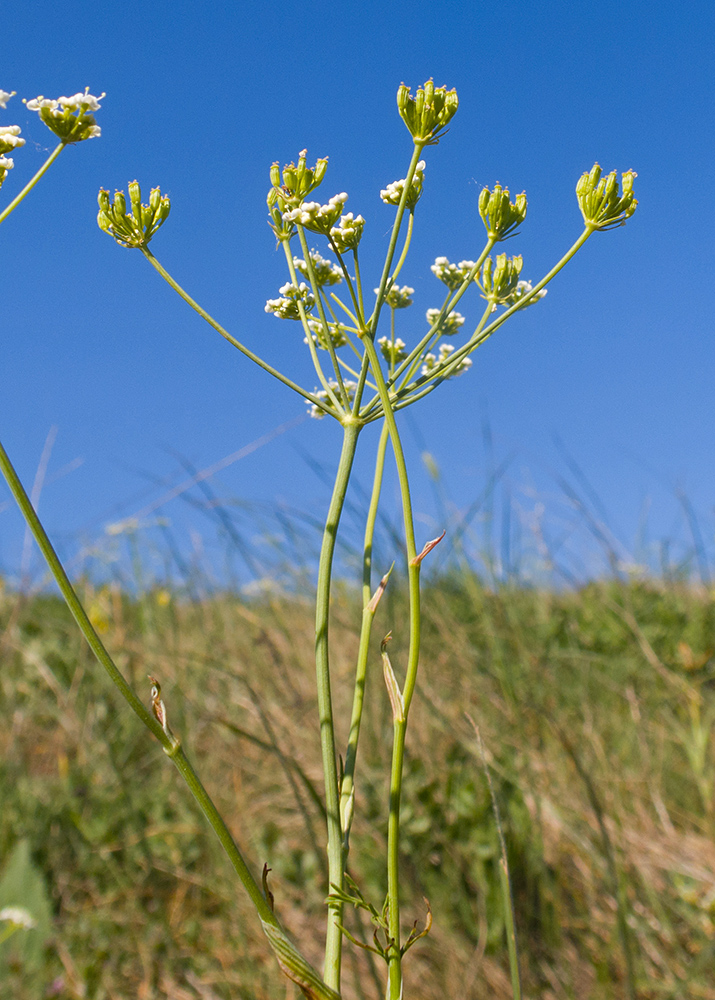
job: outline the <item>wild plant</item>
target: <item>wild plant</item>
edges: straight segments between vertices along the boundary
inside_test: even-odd
[[[288,280],[264,308],[276,318],[293,322],[302,337],[318,384],[313,389],[272,365],[223,327],[176,282],[149,247],[170,214],[170,198],[155,187],[144,204],[139,183],[129,183],[128,193],[100,190],[98,225],[121,246],[137,250],[188,305],[246,358],[304,399],[312,417],[335,419],[342,429],[342,442],[318,563],[315,608],[315,659],[319,717],[316,722],[324,780],[328,877],[323,971],[312,968],[284,928],[268,885],[267,868],[260,877],[244,857],[171,726],[171,707],[163,701],[160,680],[150,677],[146,693],[138,693],[126,681],[92,625],[4,449],[0,446],[0,467],[74,617],[101,665],[181,774],[222,845],[251,902],[282,971],[310,998],[339,1000],[344,940],[374,952],[386,965],[386,997],[399,1000],[403,992],[403,963],[408,950],[428,933],[432,918],[428,903],[423,922],[406,932],[400,908],[400,811],[408,722],[419,675],[421,626],[420,581],[422,563],[443,537],[417,541],[408,473],[398,414],[471,368],[471,355],[516,314],[542,301],[550,282],[594,234],[622,226],[635,211],[634,172],[604,174],[597,163],[579,178],[575,190],[584,226],[574,243],[541,279],[533,284],[522,279],[523,257],[498,251],[501,244],[517,234],[527,215],[526,194],[513,195],[499,184],[482,190],[475,207],[486,230],[482,247],[456,264],[439,255],[430,267],[441,289],[441,302],[426,312],[426,327],[402,318],[413,303],[413,287],[398,284],[409,254],[419,203],[427,191],[427,158],[444,137],[458,109],[457,92],[429,81],[413,93],[405,84],[397,88],[397,110],[409,134],[410,159],[404,176],[379,191],[382,201],[394,208],[394,220],[384,262],[372,294],[361,268],[360,247],[369,228],[363,215],[345,211],[348,194],[339,191],[324,202],[312,199],[327,177],[327,157],[310,164],[305,150],[284,167],[272,164],[267,201],[269,224],[285,256]],[[346,747],[338,748],[331,687],[330,602],[337,539],[361,431],[372,422],[382,427],[375,451],[372,491],[366,508],[362,563],[362,612]],[[364,703],[366,698],[388,697],[394,726],[387,802],[386,897],[368,900],[348,871],[351,826],[360,804],[358,754]],[[388,449],[397,467],[404,534],[404,569],[409,603],[408,646],[405,662],[394,666],[389,652],[390,632],[381,640],[379,669],[387,692],[376,690],[371,634],[378,604],[390,580],[392,567],[381,567],[378,582],[373,564],[373,545]],[[0,223],[12,212],[66,146],[100,134],[92,115],[100,101],[87,93],[53,101],[41,97],[26,103],[61,140],[47,162],[0,216]],[[373,924],[373,944],[358,942],[346,928],[343,913],[348,905],[366,911]],[[22,144],[18,126],[0,128],[0,183],[14,163],[4,155]],[[519,995],[518,962],[511,933],[510,950],[514,995]],[[477,315],[470,325],[462,311],[471,296]],[[2,107],[10,94],[0,92]]]

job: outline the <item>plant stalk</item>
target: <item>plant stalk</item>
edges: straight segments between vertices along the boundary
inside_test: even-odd
[[[332,567],[338,528],[344,504],[358,439],[362,424],[348,419],[344,425],[343,444],[324,530],[319,561],[316,602],[316,629],[315,652],[321,750],[325,785],[325,801],[327,817],[327,848],[329,884],[343,889],[343,837],[340,815],[340,794],[335,745],[335,736],[332,705],[329,648],[329,611]],[[325,952],[324,981],[336,991],[340,991],[342,944],[342,904],[336,900],[329,904]]]

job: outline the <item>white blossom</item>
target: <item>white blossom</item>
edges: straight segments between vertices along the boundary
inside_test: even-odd
[[[336,264],[324,258],[315,250],[309,250],[309,256],[313,270],[316,283],[319,287],[341,283],[343,279],[341,270]],[[308,267],[306,261],[300,258],[294,257],[293,262],[296,268],[303,276],[308,277]]]
[[[408,208],[413,208],[421,196],[424,180],[424,173],[426,165],[424,160],[419,161],[415,170],[406,203]],[[403,179],[389,183],[386,188],[380,191],[380,197],[386,204],[399,205],[405,185],[406,179]]]
[[[315,301],[313,296],[305,282],[301,282],[298,287],[289,282],[280,288],[281,297],[276,299],[268,299],[264,308],[266,313],[272,313],[282,319],[300,320],[300,313],[297,302],[302,301],[306,313],[313,308]]]
[[[340,216],[344,204],[348,198],[347,193],[343,192],[330,198],[326,205],[321,205],[316,202],[305,202],[302,206],[284,213],[282,217],[287,222],[296,222],[310,229],[315,229],[320,232],[328,232]]]
[[[412,305],[413,301],[411,297],[414,293],[414,288],[407,286],[400,287],[393,285],[387,294],[385,301],[392,309],[397,309],[406,308]],[[377,288],[373,290],[377,294],[379,290]]]
[[[309,415],[316,419],[321,419],[327,414],[321,408],[307,400],[309,408]],[[343,384],[347,392],[350,403],[354,399],[357,383],[351,380],[344,380]],[[329,393],[325,390],[319,390],[315,389],[313,394],[318,398],[327,402],[329,398]],[[331,379],[328,383],[338,397],[340,397],[339,387],[337,381]]]
[[[319,319],[309,319],[308,324],[314,343],[320,348],[324,350],[328,350],[328,345],[323,324]],[[328,327],[330,338],[335,349],[339,348],[343,346],[347,343],[347,335],[342,324],[333,322],[328,322]],[[308,337],[304,337],[304,343],[308,343]]]
[[[401,338],[396,338],[394,341],[386,336],[383,336],[377,341],[386,360],[391,364],[396,364],[402,361],[407,357],[406,344]]]
[[[16,926],[26,930],[30,930],[36,926],[36,922],[27,909],[21,907],[9,906],[0,910],[0,920],[11,922]]]
[[[348,213],[341,217],[339,226],[334,226],[330,231],[330,235],[339,253],[343,253],[349,250],[357,250],[362,234],[365,222],[364,218],[360,215],[353,217],[353,213]]]
[[[475,266],[475,262],[468,260],[461,261],[457,264],[450,263],[446,257],[442,256],[437,258],[431,268],[436,277],[448,286],[449,290],[455,290],[460,287],[469,274]]]
[[[454,309],[448,315],[443,318],[439,328],[440,333],[445,336],[453,336],[465,322],[465,317]],[[427,321],[431,328],[435,324],[440,314],[440,309],[427,309],[426,316]]]
[[[509,306],[516,304],[525,298],[533,289],[531,282],[524,280],[520,280],[517,284],[516,288],[510,297],[506,300],[505,304]],[[527,307],[534,304],[544,297],[547,293],[548,289],[544,288],[538,291],[526,304]]]
[[[454,350],[454,346],[450,344],[441,344],[439,350],[439,358],[431,353],[426,354],[424,358],[424,363],[421,370],[423,376],[430,374],[437,368],[443,366],[449,359]],[[465,357],[461,361],[448,377],[454,377],[464,373],[472,366],[472,361],[469,357]]]
[[[16,92],[5,92],[4,90],[0,90],[0,107],[5,109],[7,105],[7,101],[13,96],[14,96]]]

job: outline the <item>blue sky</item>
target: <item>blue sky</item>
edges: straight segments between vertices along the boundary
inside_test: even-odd
[[[40,503],[46,525],[66,553],[102,538],[106,523],[147,508],[187,474],[177,455],[197,469],[210,466],[301,415],[303,402],[244,360],[186,308],[137,253],[117,247],[95,224],[97,189],[121,187],[136,177],[147,190],[158,183],[172,198],[172,216],[151,246],[158,258],[199,301],[245,343],[310,387],[315,383],[298,327],[264,314],[263,305],[286,279],[285,265],[264,219],[269,164],[293,159],[302,148],[331,160],[321,196],[348,191],[348,208],[368,219],[362,254],[367,285],[376,284],[392,215],[377,193],[404,173],[411,153],[409,136],[397,114],[394,91],[402,80],[414,87],[430,78],[458,89],[461,106],[444,141],[427,152],[426,185],[404,281],[416,288],[415,305],[401,332],[406,340],[441,294],[429,268],[435,257],[476,258],[484,240],[476,204],[480,189],[497,181],[529,196],[529,218],[507,250],[525,255],[524,277],[539,279],[582,229],[573,186],[597,159],[605,170],[637,170],[638,211],[626,227],[594,236],[538,306],[517,317],[476,353],[470,374],[445,385],[403,423],[415,474],[416,505],[426,536],[445,519],[419,459],[427,449],[440,465],[445,502],[463,510],[483,491],[491,463],[510,457],[499,503],[528,536],[534,517],[543,517],[550,539],[566,539],[575,520],[561,480],[589,496],[629,558],[646,558],[658,540],[689,537],[679,492],[695,510],[706,545],[713,543],[715,342],[712,310],[713,9],[699,2],[673,7],[641,2],[481,4],[274,3],[269,5],[161,2],[25,4],[5,16],[1,89],[18,91],[0,122],[21,125],[26,140],[0,198],[4,205],[40,165],[53,139],[19,98],[104,91],[100,138],[67,150],[29,198],[3,225],[2,439],[27,483],[32,483],[50,429],[57,428]],[[326,420],[300,422],[211,478],[215,494],[270,510],[282,505],[320,515],[328,490],[314,466],[334,466],[340,429]],[[21,561],[23,525],[0,492],[0,568],[15,574]],[[182,546],[214,530],[203,512],[177,499],[161,508]],[[367,481],[370,437],[358,474]],[[484,445],[488,422],[495,456]]]

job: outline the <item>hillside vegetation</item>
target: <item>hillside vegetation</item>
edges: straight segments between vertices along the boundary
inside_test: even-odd
[[[481,729],[508,845],[526,996],[545,1000],[625,998],[715,1000],[715,598],[703,588],[678,584],[605,582],[562,593],[508,586],[491,591],[469,573],[454,573],[427,585],[421,681],[408,741],[404,820],[405,921],[423,926],[428,898],[435,923],[406,959],[406,993],[421,1000],[511,998],[498,872],[499,842],[484,770],[466,711]],[[0,997],[27,1000],[49,997],[100,1000],[279,1000],[287,988],[212,834],[162,752],[109,687],[58,598],[5,593],[0,602],[0,709],[0,906],[8,904],[18,878],[41,914],[37,928],[0,945]],[[320,768],[312,658],[312,605],[297,596],[214,596],[192,601],[160,589],[132,598],[115,587],[84,587],[91,616],[125,673],[149,702],[149,673],[160,680],[172,728],[180,736],[258,874],[267,862],[276,909],[311,960],[321,963],[319,930],[326,891]],[[380,665],[378,641],[392,627],[391,660],[399,673],[406,615],[394,579],[377,614],[349,867],[363,894],[380,908],[385,893],[384,852],[391,716]],[[339,721],[348,717],[359,608],[354,594],[338,586],[333,609],[334,694]],[[382,995],[370,953],[347,944],[345,997],[360,1000]],[[370,924],[351,911],[347,917],[352,935],[370,940]]]

